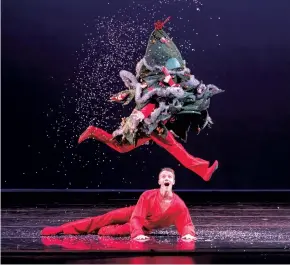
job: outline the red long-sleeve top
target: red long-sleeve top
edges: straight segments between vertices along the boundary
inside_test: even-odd
[[[139,235],[145,234],[154,229],[168,227],[172,225],[175,225],[178,232],[181,236],[188,234],[195,236],[195,229],[190,216],[188,209],[183,201],[179,196],[174,193],[171,204],[166,211],[162,212],[160,204],[162,199],[159,188],[153,190],[149,190],[143,193],[140,197],[136,205],[130,220],[131,233],[131,237],[134,238]]]

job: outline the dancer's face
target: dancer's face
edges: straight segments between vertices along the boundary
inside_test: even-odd
[[[169,191],[170,190],[172,190],[172,187],[175,183],[175,177],[173,172],[165,170],[162,170],[159,175],[159,179],[158,183],[161,187],[162,188]]]

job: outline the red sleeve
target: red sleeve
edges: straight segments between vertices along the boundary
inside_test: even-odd
[[[181,237],[182,236],[189,234],[193,236],[195,236],[195,228],[192,222],[190,214],[188,209],[184,203],[182,201],[181,203],[180,208],[180,213],[177,217],[175,221],[175,225],[177,230]]]
[[[148,206],[148,197],[146,193],[143,193],[140,197],[136,205],[131,217],[130,221],[131,237],[134,238],[139,235],[143,235],[144,234],[143,227],[147,212]]]

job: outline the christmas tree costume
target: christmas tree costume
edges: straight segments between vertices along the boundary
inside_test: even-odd
[[[187,138],[187,133],[191,127],[196,127],[198,132],[207,126],[211,125],[212,121],[208,115],[208,110],[211,97],[223,91],[212,85],[205,86],[192,75],[190,75],[190,70],[186,67],[185,62],[176,46],[162,28],[166,22],[157,22],[155,25],[155,30],[151,33],[144,58],[137,64],[136,71],[136,76],[124,70],[120,72],[120,76],[128,89],[112,96],[110,101],[128,104],[134,97],[136,105],[131,115],[123,120],[120,127],[111,135],[101,129],[91,126],[79,137],[79,143],[89,138],[101,141],[120,153],[126,153],[142,145],[151,140],[166,150],[180,162],[185,167],[194,172],[206,181],[209,181],[213,173],[218,168],[218,163],[216,160],[211,167],[208,161],[193,156],[189,154],[180,143],[176,141],[175,136],[185,141]]]

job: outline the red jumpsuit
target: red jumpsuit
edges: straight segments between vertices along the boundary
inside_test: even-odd
[[[195,157],[189,154],[180,143],[176,141],[172,133],[168,130],[166,138],[164,138],[155,132],[151,133],[150,137],[145,137],[138,139],[136,146],[129,144],[119,144],[116,140],[112,140],[113,136],[107,132],[99,128],[93,126],[89,126],[82,134],[79,138],[78,143],[80,143],[89,138],[95,139],[104,143],[113,149],[120,153],[124,153],[129,152],[138,147],[144,144],[150,140],[152,140],[157,144],[166,150],[174,157],[185,167],[192,171],[201,177],[203,180],[208,181],[210,180],[212,175],[218,166],[218,161],[215,161],[211,167],[209,167],[209,162],[200,158]],[[148,104],[142,111],[143,114],[151,113],[151,108],[154,108],[154,104]]]
[[[179,196],[173,193],[173,198],[171,204],[166,211],[162,212],[160,204],[162,199],[159,189],[153,189],[145,192],[141,195],[136,205],[111,211],[103,215],[83,219],[67,223],[57,227],[47,227],[42,230],[41,235],[45,236],[49,235],[64,234],[68,235],[89,234],[94,233],[103,236],[126,236],[130,235],[134,238],[139,235],[148,234],[154,229],[168,227],[172,225],[176,226],[179,235],[183,236],[187,234],[194,236],[195,234],[195,230],[188,209],[185,204]]]

